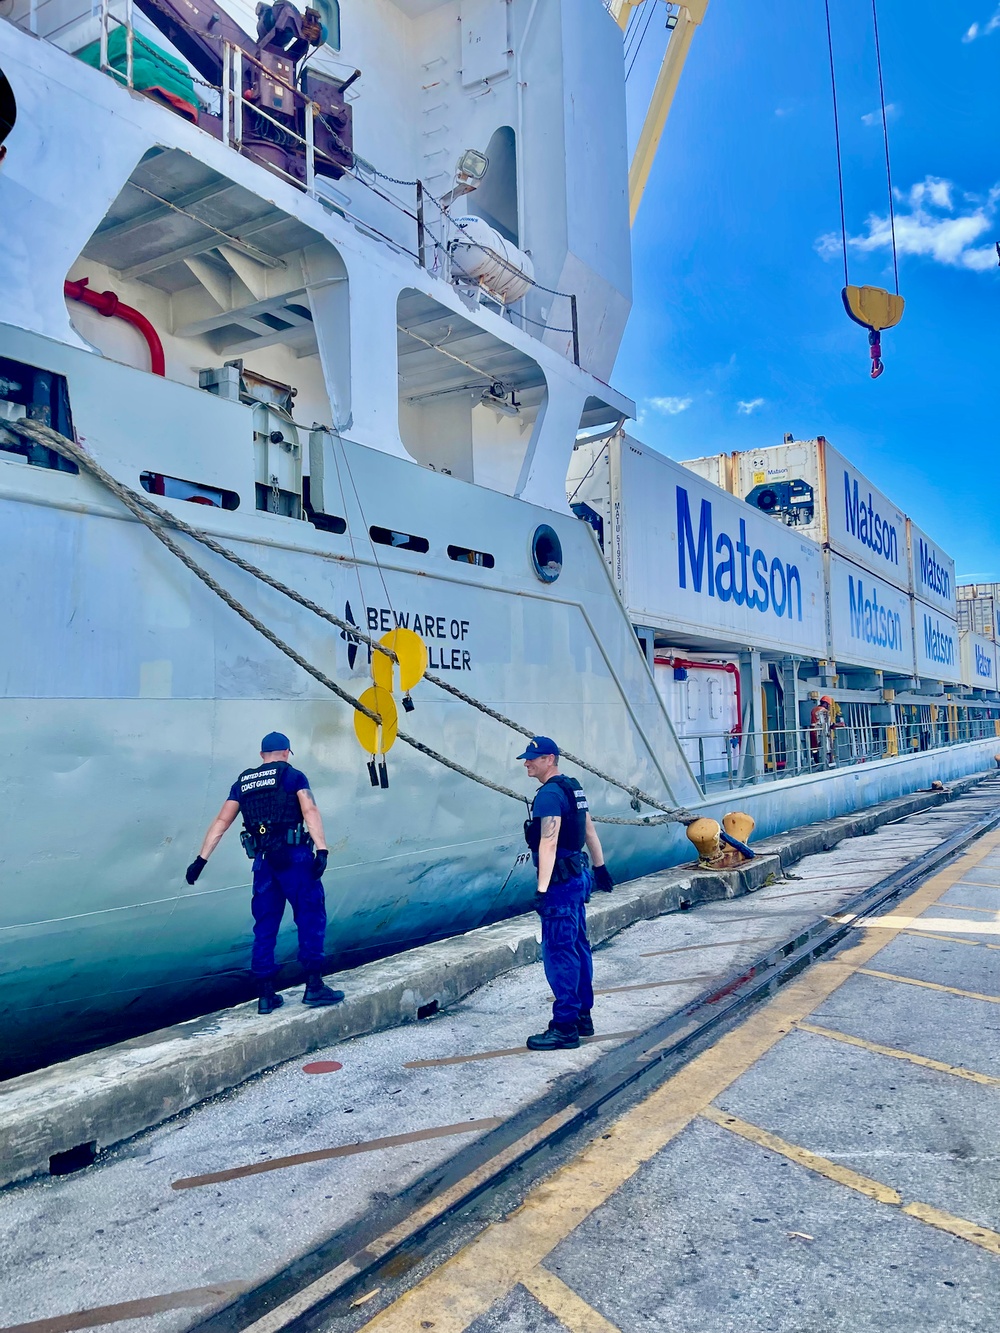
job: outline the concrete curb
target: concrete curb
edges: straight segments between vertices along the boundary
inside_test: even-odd
[[[259,1017],[253,1002],[164,1029],[12,1079],[0,1086],[0,1187],[50,1170],[50,1157],[90,1144],[98,1151],[121,1142],[243,1082],[269,1068],[337,1042],[425,1017],[454,1004],[495,977],[541,958],[539,919],[531,913],[374,962],[332,979],[349,992],[347,1001],[331,1009],[309,1009],[299,1004],[299,990],[285,992],[286,1006],[265,1020]],[[956,781],[942,793],[917,792],[860,812],[796,830],[757,845],[757,858],[738,871],[703,872],[691,865],[650,875],[618,887],[612,896],[597,894],[588,909],[590,937],[598,945],[639,920],[650,919],[699,903],[737,897],[754,891],[795,860],[962,794],[989,774],[982,773]]]

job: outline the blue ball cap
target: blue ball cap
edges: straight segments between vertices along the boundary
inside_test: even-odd
[[[560,754],[559,748],[551,738],[543,736],[535,736],[528,744],[525,751],[516,758],[521,759],[534,759],[544,755],[552,755],[558,758]]]
[[[260,749],[262,753],[269,753],[286,750],[292,753],[289,738],[281,732],[270,732],[262,738]]]

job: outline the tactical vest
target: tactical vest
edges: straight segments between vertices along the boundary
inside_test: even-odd
[[[297,793],[285,790],[283,783],[284,775],[289,766],[285,761],[267,763],[245,771],[237,778],[240,808],[244,823],[241,841],[249,858],[289,846],[310,845],[311,839],[304,826]]]
[[[551,882],[555,884],[574,878],[581,874],[587,862],[584,851],[588,808],[587,800],[578,780],[557,773],[542,786],[555,785],[560,789],[564,807],[557,840],[556,859]],[[533,816],[524,822],[525,840],[536,860],[541,840],[541,817]]]

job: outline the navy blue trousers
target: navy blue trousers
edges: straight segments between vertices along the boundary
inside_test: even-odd
[[[580,1012],[589,1012],[593,1006],[593,967],[591,949],[587,934],[585,904],[589,896],[591,878],[588,870],[582,875],[566,882],[550,886],[539,908],[542,926],[542,952],[545,975],[553,993],[553,1023],[562,1028],[575,1027]]]
[[[321,971],[324,957],[324,942],[327,919],[322,881],[312,878],[313,852],[308,846],[298,846],[254,858],[252,913],[254,921],[251,971],[257,978],[273,977],[279,969],[274,956],[275,946],[286,903],[290,903],[298,932],[298,960],[307,971]]]

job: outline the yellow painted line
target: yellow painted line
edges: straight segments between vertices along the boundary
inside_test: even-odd
[[[924,1203],[915,1202],[905,1205],[902,1212],[929,1225],[977,1245],[993,1254],[1000,1256],[1000,1234]]]
[[[862,967],[856,970],[861,974],[896,982],[934,990],[962,997],[1000,1004],[1000,996],[987,995],[924,980]]]
[[[1000,1078],[956,1066],[911,1052],[867,1040],[853,1035],[830,1029],[801,1020],[797,1025],[799,1029],[816,1035],[864,1049],[877,1054],[899,1059],[940,1072],[988,1086],[1000,1086]]]
[[[1000,882],[988,882],[966,879],[963,878],[955,887],[962,887],[966,885],[978,887],[985,887],[1000,891]]]
[[[866,932],[858,942],[831,960],[819,962],[675,1074],[551,1176],[537,1184],[516,1212],[486,1228],[478,1237],[365,1325],[365,1333],[412,1333],[428,1326],[435,1333],[460,1333],[529,1274],[646,1161],[655,1156],[748,1069],[893,939],[894,932]],[[976,848],[925,882],[905,902],[912,915],[905,923],[907,927],[969,869],[1000,844],[1000,831],[982,837]],[[256,1326],[246,1333],[267,1333]]]
[[[884,1204],[902,1205],[902,1196],[893,1188],[832,1161],[803,1147],[788,1142],[762,1128],[739,1119],[713,1106],[708,1106],[702,1113],[702,1117],[768,1150],[776,1153],[812,1171]]]
[[[760,1146],[837,1183],[842,1184],[880,1203],[895,1206],[902,1205],[902,1196],[892,1187],[863,1175],[799,1146],[788,1142],[759,1127],[729,1115],[715,1107],[709,1107],[702,1113],[702,1117]],[[901,1207],[902,1213],[976,1245],[996,1255],[1000,1255],[1000,1234],[987,1228],[921,1202],[911,1202]]]
[[[619,1329],[590,1306],[574,1291],[546,1268],[538,1266],[522,1278],[521,1284],[571,1333],[620,1333]]]
[[[988,915],[997,920],[999,913],[996,909],[986,909],[978,907],[947,902],[940,902],[935,905],[942,909],[950,909]]]

